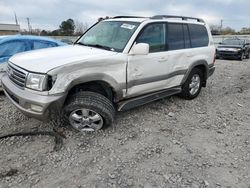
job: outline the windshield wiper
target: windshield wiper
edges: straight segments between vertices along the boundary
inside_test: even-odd
[[[85,46],[99,48],[104,49],[110,51],[115,51],[115,49],[107,46],[105,46],[98,44],[87,44],[80,42],[77,43],[77,44]]]
[[[115,51],[114,48],[108,47],[109,46],[105,46],[98,44],[87,44],[86,46],[99,48],[111,51]]]
[[[76,44],[82,45],[85,46],[89,46],[81,42],[77,42]]]

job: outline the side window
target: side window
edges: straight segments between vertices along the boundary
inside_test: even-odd
[[[9,42],[6,42],[0,45],[0,57],[4,57],[11,56],[17,53],[19,53],[25,51],[27,47],[25,42],[23,41],[13,41]]]
[[[189,25],[189,29],[191,41],[191,46],[194,47],[201,47],[208,46],[208,44],[209,40],[207,31],[206,27],[202,25],[190,24]]]
[[[138,38],[137,37],[136,43],[145,43],[149,44],[150,48],[149,51],[152,52],[156,52],[165,51],[166,47],[166,35],[165,28],[166,28],[164,23],[157,23],[155,24],[151,24],[145,27],[144,29]]]
[[[169,23],[168,26],[168,32],[167,39],[168,43],[167,41],[168,49],[169,51],[172,50],[184,49],[184,42],[183,29],[182,24]]]
[[[42,41],[33,41],[33,49],[39,49],[53,47],[58,46],[56,44],[52,42]]]
[[[183,26],[184,36],[185,49],[186,48],[190,48],[191,47],[191,43],[190,38],[188,27],[185,23]]]

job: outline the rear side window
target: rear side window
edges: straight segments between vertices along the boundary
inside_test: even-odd
[[[173,23],[175,24],[170,23],[169,25],[168,23],[168,33],[167,37],[168,41],[168,50],[174,50],[183,49],[185,48],[183,31],[182,24],[177,24]]]
[[[189,25],[188,24],[189,28],[189,29],[191,41],[191,46],[194,47],[201,47],[208,46],[209,38],[208,40],[208,35],[206,27],[202,25],[190,24]]]

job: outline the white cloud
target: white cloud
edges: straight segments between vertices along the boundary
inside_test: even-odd
[[[0,21],[4,21],[2,22],[9,20],[5,18],[7,17],[11,17],[12,15],[14,21],[14,11],[7,5],[1,2],[0,3]]]

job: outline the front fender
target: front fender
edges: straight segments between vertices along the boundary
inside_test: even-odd
[[[119,82],[109,75],[101,73],[96,73],[94,74],[84,75],[77,78],[73,80],[67,85],[66,92],[70,91],[74,86],[85,83],[89,82],[100,81],[104,82],[111,87],[114,92],[116,93],[116,98],[117,96],[118,100],[122,98],[123,94],[122,90],[126,89],[126,83],[124,82]]]

